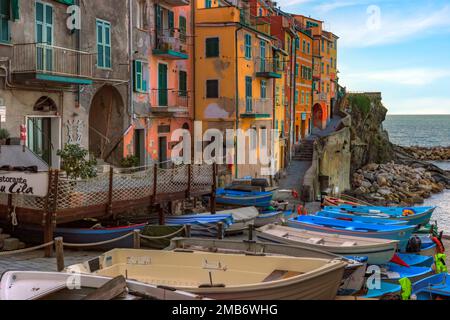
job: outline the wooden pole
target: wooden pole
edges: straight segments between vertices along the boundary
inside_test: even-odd
[[[162,204],[159,204],[158,207],[159,224],[160,225],[162,226],[165,225],[165,217],[163,208]]]
[[[216,214],[216,200],[217,182],[217,177],[216,179],[217,173],[217,164],[213,164],[213,179],[211,196],[210,201],[210,210],[212,214]]]
[[[218,238],[219,240],[223,240],[224,236],[224,226],[222,222],[219,222],[217,225]]]
[[[134,249],[140,249],[141,247],[140,235],[141,231],[137,229],[133,231],[133,239]]]
[[[191,238],[191,225],[187,225],[185,226],[186,230],[185,228],[186,236],[187,238]]]
[[[11,219],[11,215],[13,210],[13,198],[12,194],[8,194],[7,205],[8,206],[7,211],[7,220],[9,221]]]
[[[249,231],[248,240],[250,242],[254,242],[254,225],[252,224],[251,223],[248,227],[248,233]]]
[[[186,199],[189,199],[191,194],[192,175],[193,174],[192,170],[192,166],[190,163],[188,166],[188,181],[186,193]]]
[[[43,219],[44,235],[44,243],[52,242],[53,238],[52,210],[50,202],[50,196],[53,192],[54,197],[56,198],[55,190],[54,185],[55,173],[52,169],[49,172],[49,182],[48,193],[46,197],[44,215]],[[52,257],[53,253],[53,246],[47,246],[44,251],[45,251],[45,257],[48,258]]]
[[[65,269],[64,252],[63,238],[62,237],[58,237],[54,239],[55,243],[55,247],[57,266],[57,271],[60,272],[64,270]]]
[[[109,182],[108,199],[107,212],[107,216],[111,217],[113,214],[113,191],[114,175],[114,171],[113,167],[110,167],[109,178]]]

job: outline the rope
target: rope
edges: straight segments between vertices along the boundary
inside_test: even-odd
[[[13,210],[11,214],[11,220],[12,226],[17,227],[19,225],[16,212],[16,205],[15,207],[14,205]]]
[[[63,245],[66,247],[79,247],[77,248],[90,247],[100,246],[102,245],[114,243],[127,238],[133,235],[134,233],[135,232],[131,232],[127,234],[118,238],[110,240],[94,243],[81,244],[65,243],[64,241]]]
[[[164,236],[154,237],[142,235],[140,233],[140,237],[143,239],[150,240],[160,240],[170,238],[175,236],[186,230],[186,227],[184,226],[179,230],[171,234]]]
[[[45,248],[54,244],[54,241],[52,241],[45,244],[40,245],[35,247],[18,250],[6,252],[0,252],[0,256],[7,256],[11,255],[20,254],[26,253],[39,250]]]

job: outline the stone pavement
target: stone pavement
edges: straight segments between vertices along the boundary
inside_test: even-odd
[[[0,275],[7,271],[57,271],[56,258],[44,258],[44,250],[39,250],[39,251],[11,256],[0,256]],[[65,250],[65,265],[68,266],[87,261],[102,254],[104,252],[92,251],[79,251]]]

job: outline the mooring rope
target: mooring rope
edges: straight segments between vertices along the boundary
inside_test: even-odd
[[[153,237],[149,236],[141,235],[140,233],[140,238],[148,240],[160,240],[170,238],[175,236],[186,230],[186,227],[184,226],[179,230],[171,234],[164,236]]]
[[[134,233],[135,232],[131,232],[127,234],[117,238],[110,240],[94,243],[81,244],[67,243],[65,242],[64,241],[63,246],[68,247],[76,247],[80,248],[89,247],[101,246],[102,245],[114,243],[120,241],[129,237],[133,235]]]
[[[13,255],[26,253],[30,252],[35,251],[46,248],[46,247],[54,245],[54,241],[52,241],[45,244],[40,245],[35,247],[23,249],[19,250],[11,251],[0,252],[0,256],[8,256]]]

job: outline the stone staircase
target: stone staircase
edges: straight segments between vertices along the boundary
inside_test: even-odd
[[[314,140],[305,140],[301,142],[301,144],[295,146],[295,153],[293,159],[297,161],[309,161],[309,162],[313,160],[314,146]]]

